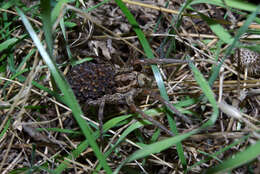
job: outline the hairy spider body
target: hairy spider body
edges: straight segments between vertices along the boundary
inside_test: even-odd
[[[102,63],[84,62],[84,63],[74,66],[69,73],[68,72],[67,78],[77,98],[80,102],[85,102],[89,100],[95,100],[104,96],[105,95],[111,95],[115,93],[116,91],[116,86],[114,78],[115,78],[115,73],[111,66]]]
[[[120,69],[115,70],[115,69],[112,65],[103,62],[97,59],[96,62],[85,62],[72,68],[70,72],[68,73],[67,78],[77,98],[81,104],[85,104],[89,106],[99,106],[98,115],[99,120],[100,124],[100,130],[102,134],[102,129],[103,111],[106,104],[125,104],[129,107],[132,112],[139,113],[144,118],[154,123],[158,127],[165,131],[165,132],[171,136],[173,136],[173,134],[165,128],[162,124],[146,115],[146,114],[135,105],[134,98],[138,95],[145,91],[151,94],[151,90],[142,90],[151,85],[151,79],[141,73],[135,71]],[[175,109],[176,114],[183,118],[187,118],[181,114]]]
[[[69,82],[76,96],[80,103],[83,103],[89,105],[99,105],[101,102],[101,100],[105,100],[105,103],[112,104],[126,104],[126,97],[131,95],[132,97],[136,96],[136,93],[140,92],[139,86],[140,78],[144,79],[144,76],[135,71],[132,71],[121,69],[116,70],[111,64],[105,63],[100,60],[95,61],[97,62],[85,62],[81,64],[75,66],[71,69],[67,75],[68,82]]]

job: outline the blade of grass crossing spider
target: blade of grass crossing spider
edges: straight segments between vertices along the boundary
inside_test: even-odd
[[[256,11],[253,12],[247,19],[244,23],[242,27],[240,28],[239,29],[236,34],[232,43],[228,48],[226,52],[224,57],[223,58],[218,64],[218,66],[214,69],[212,74],[209,79],[209,83],[211,87],[212,86],[214,82],[217,78],[221,67],[226,58],[230,55],[232,51],[236,46],[239,41],[239,38],[247,31],[248,27],[254,20],[255,19],[258,12],[260,8],[260,5],[258,5]]]
[[[201,129],[203,129],[214,124],[218,116],[219,111],[218,108],[214,93],[209,85],[209,84],[200,72],[195,66],[192,62],[189,62],[189,65],[193,73],[194,77],[196,81],[199,85],[200,86],[203,93],[207,98],[209,102],[210,102],[213,109],[213,112],[209,120],[201,126]]]
[[[44,48],[36,34],[25,15],[23,13],[19,8],[16,8],[16,9],[22,20],[25,26],[41,55],[45,62],[49,68],[56,83],[64,95],[64,99],[65,99],[67,105],[71,108],[73,115],[75,119],[79,125],[84,135],[88,141],[92,148],[96,156],[100,162],[107,173],[112,173],[112,172],[106,161],[103,157],[102,153],[101,153],[93,135],[93,132],[87,123],[81,116],[83,114],[79,105],[74,95],[72,90],[67,82],[64,77],[59,70],[57,66],[53,61]]]
[[[250,146],[245,150],[236,154],[237,155],[232,155],[230,158],[226,160],[222,163],[218,165],[207,170],[205,173],[206,174],[224,173],[233,169],[234,169],[255,159],[260,156],[260,140],[254,144]]]
[[[132,26],[137,35],[140,42],[143,47],[145,53],[148,59],[149,58],[154,58],[154,56],[151,48],[150,47],[150,46],[138,24],[133,16],[122,1],[120,0],[115,0],[117,4],[121,9],[127,18],[129,22]],[[169,100],[166,90],[166,89],[163,82],[162,77],[157,66],[153,65],[151,65],[151,67],[159,89],[161,94],[164,99]]]
[[[246,1],[233,0],[229,0],[225,1],[226,5],[223,2],[223,0],[210,0],[212,1],[204,0],[194,0],[190,5],[205,3],[206,4],[212,4],[218,6],[225,7],[227,5],[230,7],[238,9],[247,11],[251,11],[252,12],[256,10],[256,5],[253,4]]]
[[[249,45],[241,46],[241,48],[245,48],[249,49],[253,51],[260,52],[260,44],[255,44],[257,45]]]
[[[144,35],[138,24],[133,16],[122,1],[120,0],[114,0],[121,9],[127,18],[129,22],[132,26],[137,35],[140,42],[142,46],[147,57],[148,58],[154,58],[154,56],[149,44]],[[162,96],[164,98],[167,100],[169,100],[164,84],[160,73],[158,67],[154,65],[151,65],[151,67],[159,89]]]
[[[123,165],[127,163],[147,156],[151,154],[155,154],[160,152],[170,147],[179,143],[190,136],[198,132],[198,129],[196,129],[192,131],[191,132],[179,135],[178,135],[174,137],[159,141],[155,143],[148,145],[143,149],[138,150],[135,152],[119,165],[119,166],[113,173],[113,174],[117,174],[119,172]]]
[[[115,1],[125,15],[129,22],[132,26],[137,35],[140,42],[142,46],[147,57],[148,58],[154,58],[154,56],[151,48],[150,47],[150,46],[138,24],[133,16],[122,1],[120,0],[115,0]],[[151,65],[152,70],[159,89],[161,95],[164,99],[169,101],[169,98],[167,94],[166,89],[164,85],[162,77],[158,68],[156,65]],[[170,125],[171,131],[176,134],[178,132],[176,128],[176,124],[169,114],[169,112],[166,112],[167,117]],[[177,152],[180,157],[181,160],[183,160],[182,156],[184,156],[184,155],[181,143],[177,147]],[[186,168],[186,161],[181,161],[184,168]]]
[[[87,58],[83,58],[80,60],[74,61],[70,64],[73,66],[75,66],[79,64],[84,63],[84,62],[93,60],[93,58],[89,57],[85,57]]]

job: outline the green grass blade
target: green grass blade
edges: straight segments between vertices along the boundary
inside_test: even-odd
[[[11,122],[11,118],[10,120],[9,118],[5,125],[1,133],[0,134],[0,139],[2,139],[2,138],[7,131],[10,126]]]
[[[211,29],[218,37],[220,39],[224,42],[228,44],[231,44],[232,43],[234,39],[233,38],[225,28],[220,24],[216,21],[208,17],[201,13],[199,13],[199,14],[204,21],[207,22],[207,23]]]
[[[121,9],[127,18],[129,22],[132,26],[134,31],[135,31],[142,46],[147,57],[148,58],[154,58],[154,56],[149,44],[142,31],[139,26],[134,17],[127,8],[124,3],[120,0],[114,0]],[[163,97],[164,98],[168,100],[168,96],[164,85],[162,77],[157,66],[153,65],[151,65],[152,70],[154,74],[154,76],[161,94]]]
[[[260,155],[260,141],[257,141],[256,143],[250,146],[245,150],[236,154],[236,155],[231,157],[223,162],[223,163],[211,168],[208,170],[207,170],[205,174],[226,173],[224,172],[230,171],[235,168],[247,163],[248,163],[256,158]]]
[[[165,139],[167,140],[160,141],[146,146],[146,148],[144,149],[139,150],[134,153],[121,164],[114,172],[115,174],[119,172],[121,168],[125,163],[145,157],[151,154],[157,153],[170,147],[179,143],[183,140],[196,133],[205,128],[214,124],[218,116],[218,112],[219,112],[216,100],[215,99],[214,94],[205,78],[203,76],[195,66],[190,62],[189,65],[191,68],[194,75],[194,77],[201,88],[203,92],[211,104],[213,108],[213,113],[209,120],[205,123],[198,129],[196,129],[188,133],[175,136],[176,137]]]
[[[120,136],[120,137],[114,145],[106,152],[105,152],[104,156],[107,157],[111,154],[114,150],[127,136],[128,135],[135,130],[139,128],[144,126],[146,124],[152,124],[148,121],[143,121],[142,123],[140,122],[136,122],[132,124],[125,130],[124,131]],[[96,170],[99,170],[100,169],[100,165],[98,166],[97,166]]]
[[[201,126],[202,129],[212,125],[214,124],[218,116],[219,111],[218,108],[217,102],[215,98],[215,96],[209,84],[200,72],[195,66],[192,62],[189,62],[189,65],[193,73],[194,77],[196,81],[199,85],[200,86],[203,93],[207,98],[208,100],[211,104],[213,108],[213,112],[209,120]]]
[[[41,14],[43,25],[43,29],[45,37],[45,39],[47,44],[48,52],[51,58],[53,55],[53,44],[52,31],[51,14],[51,1],[49,0],[41,0],[40,6],[41,8]]]
[[[135,130],[145,125],[147,125],[152,124],[148,121],[145,120],[141,122],[138,121],[132,124],[126,129],[124,131],[120,136],[116,143],[106,152],[104,153],[105,157],[108,157],[119,144],[131,133]],[[111,121],[112,123],[114,122],[118,123],[120,121],[124,121],[122,120],[127,119],[134,116],[135,115],[130,114],[130,115],[123,116],[115,118],[109,121],[105,124],[104,125],[104,130],[108,129],[108,126],[111,125]],[[158,110],[153,109],[152,109],[145,111],[145,113],[150,116],[153,116],[161,114],[157,111]],[[96,167],[97,171],[100,169],[100,165]]]
[[[68,156],[65,158],[72,159],[77,158],[88,146],[88,141],[86,140],[82,142],[81,142],[76,149],[72,151],[72,153]],[[55,169],[53,173],[58,174],[63,172],[68,166],[67,164],[70,164],[70,162],[66,160],[63,161],[65,162],[63,162]]]
[[[212,86],[214,82],[217,78],[221,67],[226,58],[230,55],[232,51],[238,44],[239,39],[242,35],[243,34],[247,31],[248,27],[254,20],[255,19],[258,12],[260,8],[260,5],[258,5],[256,11],[253,12],[247,19],[244,23],[242,27],[240,28],[239,29],[236,34],[232,43],[228,48],[226,52],[224,57],[223,58],[218,64],[218,66],[214,69],[212,74],[209,79],[209,83],[211,87]]]
[[[226,5],[223,3],[223,0],[209,0],[211,1],[205,0],[195,0],[189,5],[200,4],[198,3],[212,4],[218,6],[225,7],[227,5],[230,7],[238,9],[248,11],[252,11],[250,12],[256,11],[256,5],[250,3],[246,1],[238,0],[227,0],[225,1]]]
[[[75,134],[80,135],[81,133],[81,132],[68,129],[54,128],[36,128],[37,131],[46,131],[50,132],[50,131],[62,133],[71,134]]]
[[[73,57],[69,46],[68,40],[66,35],[66,31],[64,22],[64,18],[63,17],[60,21],[60,25],[61,29],[65,42],[67,54],[69,59],[72,61]]]
[[[133,29],[137,35],[138,38],[142,46],[147,57],[151,59],[154,58],[154,55],[146,38],[144,34],[140,28],[134,17],[131,13],[127,8],[125,4],[120,0],[114,0],[123,12],[131,25],[132,25]],[[158,87],[161,95],[165,100],[169,101],[169,98],[164,85],[162,77],[158,68],[156,65],[151,65],[151,68],[153,72]],[[166,115],[172,132],[177,135],[178,133],[177,127],[175,122],[169,112],[166,112]],[[182,146],[180,142],[177,143],[179,143],[177,146],[177,152],[180,158],[182,163],[184,166],[185,169],[186,167],[186,163]]]
[[[4,41],[5,42],[0,43],[0,52],[1,52],[7,49],[16,43],[18,40],[17,38],[13,38],[9,39]]]
[[[234,147],[240,143],[248,139],[249,137],[249,135],[245,136],[244,137],[239,139],[240,140],[237,140],[231,144],[226,147],[225,147],[221,149],[215,153],[210,156],[217,156],[222,154],[226,151],[232,148],[233,147]],[[201,160],[199,161],[188,168],[188,170],[190,170],[194,167],[198,166],[209,161],[211,158],[207,158],[203,160]]]
[[[104,124],[103,129],[104,133],[110,129],[116,126],[121,122],[131,117],[133,117],[132,113],[131,115],[127,115],[121,116],[116,117],[108,121]]]
[[[187,138],[193,134],[197,133],[199,131],[197,130],[190,131],[191,132],[175,136],[175,137],[170,138],[160,141],[157,142],[146,146],[145,147],[144,149],[141,149],[135,152],[130,156],[122,163],[120,165],[113,173],[113,174],[117,174],[120,170],[121,168],[125,163],[133,161],[147,156],[151,154],[153,154],[161,152],[161,151],[166,149],[174,145],[175,145],[183,140]]]
[[[110,1],[111,0],[103,0],[103,1],[85,10],[85,12],[89,12],[101,6]]]
[[[60,14],[61,12],[62,14],[63,5],[66,3],[70,2],[72,0],[59,0],[56,4],[54,8],[51,13],[51,23],[54,24]]]

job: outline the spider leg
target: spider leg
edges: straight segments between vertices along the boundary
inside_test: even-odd
[[[126,96],[126,101],[129,107],[132,112],[140,114],[143,118],[149,121],[162,130],[167,134],[171,136],[174,136],[174,134],[170,131],[163,125],[158,121],[155,120],[151,117],[146,114],[140,109],[136,106],[134,102],[133,97],[132,95],[128,95],[130,96]]]
[[[159,95],[155,95],[156,98],[162,103],[166,106],[174,113],[184,121],[190,124],[192,124],[192,121],[185,115],[181,113],[168,101],[164,99]]]
[[[98,116],[99,122],[99,126],[100,134],[101,142],[103,142],[103,125],[104,111],[104,109],[106,101],[104,96],[101,100],[101,101],[99,105]]]
[[[162,130],[167,134],[170,136],[174,136],[174,134],[170,131],[162,124],[158,121],[155,120],[151,117],[146,114],[133,103],[130,105],[130,109],[134,112],[139,114],[145,119],[149,121]]]
[[[181,113],[168,101],[163,98],[159,95],[146,90],[145,92],[150,94],[150,95],[158,100],[166,106],[167,106],[168,109],[170,109],[170,111],[187,123],[192,124],[192,121],[185,115]]]

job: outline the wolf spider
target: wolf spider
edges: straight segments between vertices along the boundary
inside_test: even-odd
[[[151,79],[146,76],[142,73],[136,71],[131,68],[123,69],[117,68],[101,59],[98,58],[93,61],[88,61],[72,67],[68,74],[67,73],[67,78],[76,96],[80,103],[89,106],[99,106],[98,114],[100,125],[100,131],[102,134],[102,129],[103,111],[106,104],[125,104],[129,106],[132,112],[137,112],[146,119],[150,121],[169,135],[174,136],[167,128],[165,128],[162,124],[148,116],[140,109],[135,105],[134,100],[135,97],[143,92],[148,93],[147,86],[151,86]],[[171,109],[176,113],[187,121],[188,120],[185,116],[180,113],[170,104],[163,100],[158,95],[157,98],[166,104],[170,105]]]

